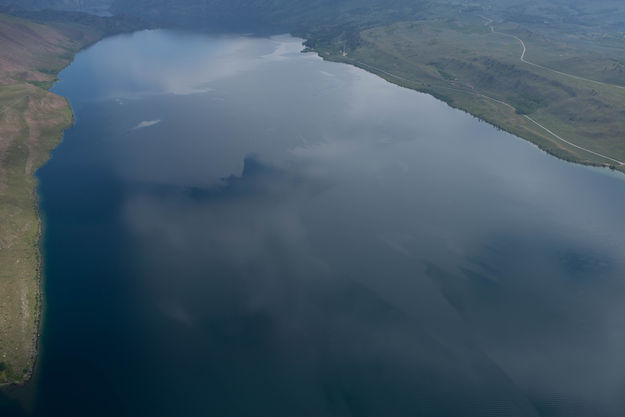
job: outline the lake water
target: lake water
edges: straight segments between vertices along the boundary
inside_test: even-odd
[[[163,31],[146,31],[107,39],[85,51],[62,73],[54,91],[71,99],[77,120],[39,175],[44,238],[46,308],[39,373],[30,414],[45,416],[534,416],[625,416],[625,176],[559,161],[527,143],[427,96],[391,84],[359,69],[300,53],[302,41],[288,36],[260,38]]]

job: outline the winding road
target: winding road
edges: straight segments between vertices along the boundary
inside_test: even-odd
[[[621,86],[591,79],[567,73],[563,72],[547,67],[534,63],[525,59],[527,51],[526,45],[522,39],[514,35],[502,32],[497,32],[492,24],[494,21],[483,16],[479,16],[488,21],[484,24],[489,27],[492,33],[501,35],[511,37],[517,40],[520,44],[522,48],[522,52],[520,57],[520,61],[526,64],[554,73],[574,79],[588,82],[604,86],[612,87],[618,89],[625,90],[625,86]]]

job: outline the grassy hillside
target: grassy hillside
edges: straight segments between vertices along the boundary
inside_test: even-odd
[[[90,17],[86,18],[90,25],[77,23],[77,15],[37,14],[33,15],[45,25],[0,13],[0,384],[20,382],[29,377],[35,359],[40,305],[38,240],[40,231],[40,223],[37,210],[35,171],[47,160],[49,153],[61,140],[63,130],[71,124],[73,119],[71,110],[65,99],[48,91],[60,70],[69,64],[78,50],[96,41],[116,28],[120,29],[125,26],[108,20]]]

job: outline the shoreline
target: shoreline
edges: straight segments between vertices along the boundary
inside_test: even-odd
[[[63,142],[65,131],[73,126],[76,120],[74,111],[68,99],[51,91],[59,79],[59,74],[74,62],[76,55],[107,37],[150,28],[149,24],[134,18],[121,16],[105,18],[81,13],[42,11],[39,12],[0,13],[0,30],[13,36],[7,38],[5,52],[0,49],[0,57],[22,72],[16,73],[6,71],[0,91],[6,103],[5,108],[13,119],[3,119],[7,136],[3,138],[12,148],[6,163],[0,159],[0,181],[10,179],[2,197],[7,200],[2,207],[7,213],[6,221],[0,226],[6,227],[9,244],[3,248],[2,266],[8,281],[1,306],[6,309],[0,319],[2,366],[0,391],[16,398],[28,395],[25,388],[36,381],[40,365],[46,309],[45,272],[46,258],[44,243],[46,226],[45,217],[42,211],[38,170],[48,162],[54,150]],[[34,63],[11,53],[17,47],[34,55]],[[16,105],[15,96],[20,100],[26,98],[24,104]],[[25,43],[18,44],[12,39],[26,39]]]
[[[436,91],[436,87],[427,87],[424,82],[417,80],[410,80],[390,73],[386,71],[352,59],[346,55],[338,55],[329,50],[309,47],[304,43],[303,53],[313,52],[325,61],[351,65],[381,78],[394,85],[424,94],[429,95],[454,109],[462,111],[496,128],[530,143],[549,155],[563,161],[588,167],[605,168],[625,175],[625,164],[603,163],[578,157],[571,151],[569,147],[575,147],[592,154],[596,153],[563,140],[552,132],[539,125],[550,134],[533,136],[529,134],[524,135],[519,129],[528,129],[520,126],[516,126],[517,130],[502,126],[499,121],[490,119],[484,114],[479,114],[453,102],[453,98],[447,97],[443,94]],[[495,101],[509,108],[514,109],[511,105],[489,97],[478,92],[458,89],[450,87],[446,89],[480,98]],[[554,148],[565,152],[558,153],[544,143],[557,143],[553,139],[566,143],[568,146],[561,146]],[[518,116],[531,120],[535,124],[539,124],[525,115],[518,114]],[[603,158],[613,160],[612,158],[599,155]],[[420,89],[416,84],[424,84]]]
[[[0,391],[25,388],[35,379],[39,364],[43,319],[45,311],[45,287],[44,283],[45,277],[45,258],[42,244],[44,235],[45,225],[41,212],[39,189],[39,180],[36,172],[50,159],[50,154],[57,146],[61,144],[66,130],[72,126],[75,122],[74,113],[67,99],[64,97],[57,95],[65,100],[67,107],[70,111],[72,116],[71,123],[63,128],[61,136],[56,142],[55,146],[51,149],[44,163],[33,171],[32,176],[35,181],[35,186],[33,190],[34,197],[34,210],[38,223],[38,229],[36,241],[36,251],[37,265],[36,269],[37,293],[37,304],[35,322],[36,331],[31,342],[33,347],[30,356],[30,367],[23,380],[10,382],[0,383]],[[45,91],[55,94],[50,91],[52,87]]]
[[[41,163],[34,166],[33,170],[29,177],[34,180],[34,187],[31,191],[34,199],[33,211],[37,221],[37,231],[35,247],[36,267],[36,274],[35,278],[37,287],[35,317],[35,332],[31,340],[32,349],[29,355],[29,370],[23,374],[23,379],[0,383],[0,391],[10,395],[12,391],[27,389],[30,384],[35,382],[40,364],[41,342],[46,304],[45,299],[45,258],[43,244],[45,229],[45,223],[41,209],[41,198],[39,192],[39,185],[38,170],[48,162],[54,150],[62,143],[66,130],[72,127],[75,122],[74,110],[66,97],[62,96],[51,91],[55,84],[60,81],[58,75],[73,63],[77,54],[95,44],[106,37],[98,35],[97,39],[89,41],[73,52],[69,62],[52,75],[53,79],[49,88],[40,88],[47,94],[52,94],[58,99],[62,99],[65,103],[61,111],[67,111],[70,117],[66,124],[59,126],[60,134],[48,137],[54,143],[46,152],[45,157]],[[36,138],[41,140],[46,138],[45,134]]]

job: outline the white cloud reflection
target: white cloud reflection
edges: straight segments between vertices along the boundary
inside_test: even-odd
[[[136,125],[133,129],[134,130],[150,127],[155,125],[161,122],[160,118],[156,120],[147,121],[143,121]]]
[[[265,63],[286,58],[290,54],[299,53],[302,48],[301,40],[287,36],[275,36],[268,43],[266,39],[235,36],[214,36],[197,33],[173,33],[157,30],[151,30],[111,38],[99,43],[97,50],[89,50],[89,59],[83,60],[81,64],[89,66],[88,70],[98,81],[102,96],[128,98],[153,94],[165,94],[186,95],[210,92],[212,82],[233,77],[251,70]],[[146,47],[139,50],[130,46],[127,37],[139,38]],[[211,42],[206,41],[206,37],[211,37]],[[109,59],[101,59],[105,55]]]

